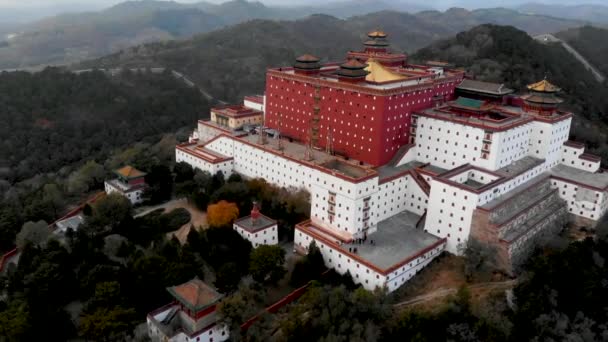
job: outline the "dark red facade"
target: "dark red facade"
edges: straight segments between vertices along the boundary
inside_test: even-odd
[[[410,142],[411,112],[431,107],[438,96],[445,101],[453,99],[455,86],[462,80],[462,74],[434,79],[428,79],[416,84],[386,89],[378,89],[378,85],[365,81],[357,83],[344,82],[323,77],[323,69],[319,76],[298,74],[291,68],[269,69],[266,79],[266,95],[265,122],[266,126],[279,130],[282,136],[291,138],[304,143],[314,140],[314,147],[325,149],[329,143],[335,153],[376,166],[388,163],[400,147]],[[315,114],[318,118],[315,124]]]

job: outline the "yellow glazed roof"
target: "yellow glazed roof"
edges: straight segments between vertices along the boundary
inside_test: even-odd
[[[384,31],[380,30],[375,30],[368,33],[368,37],[375,37],[373,38],[380,37],[386,37],[387,35]]]
[[[398,74],[383,66],[378,62],[372,58],[371,58],[366,61],[368,66],[364,69],[370,73],[366,77],[366,81],[382,83],[383,82],[402,80],[407,78],[406,76]]]
[[[138,170],[131,166],[126,166],[122,168],[115,171],[117,173],[127,178],[132,178],[144,176],[146,174]]]
[[[529,85],[526,87],[530,90],[541,92],[556,92],[560,90],[560,88],[547,81],[546,79],[542,79],[544,80]]]

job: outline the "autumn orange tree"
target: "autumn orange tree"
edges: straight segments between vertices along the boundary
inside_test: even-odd
[[[239,209],[235,203],[224,201],[226,200],[222,200],[214,204],[209,205],[207,208],[207,220],[210,227],[220,227],[229,226],[234,220],[238,218],[239,214]]]

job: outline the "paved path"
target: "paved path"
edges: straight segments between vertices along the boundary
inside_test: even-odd
[[[448,296],[457,293],[458,288],[441,288],[432,292],[422,295],[414,297],[406,301],[401,302],[393,305],[394,308],[400,309],[417,304]],[[492,282],[474,284],[467,287],[472,291],[485,290],[506,290],[514,287],[518,280],[507,280],[509,281],[497,282]]]
[[[191,216],[191,220],[175,231],[167,234],[168,238],[174,236],[183,244],[187,241],[187,237],[190,231],[191,227],[195,227],[195,229],[205,229],[207,225],[206,213],[196,208],[190,203],[186,199],[182,198],[183,199],[175,199],[159,205],[138,208],[134,217],[140,217],[150,213],[151,212],[160,209],[164,209],[164,214],[178,208],[182,208],[187,209]]]
[[[597,69],[586,59],[568,43],[558,38],[551,34],[541,34],[543,35],[534,36],[533,38],[538,41],[544,43],[561,43],[564,48],[578,60],[582,63],[585,68],[591,72],[598,82],[603,83],[606,79],[604,75]]]

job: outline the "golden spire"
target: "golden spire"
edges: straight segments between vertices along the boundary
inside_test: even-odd
[[[553,84],[546,80],[546,75],[545,78],[542,80],[538,82],[531,84],[528,85],[527,88],[534,91],[541,92],[557,92],[561,90],[561,89]]]

